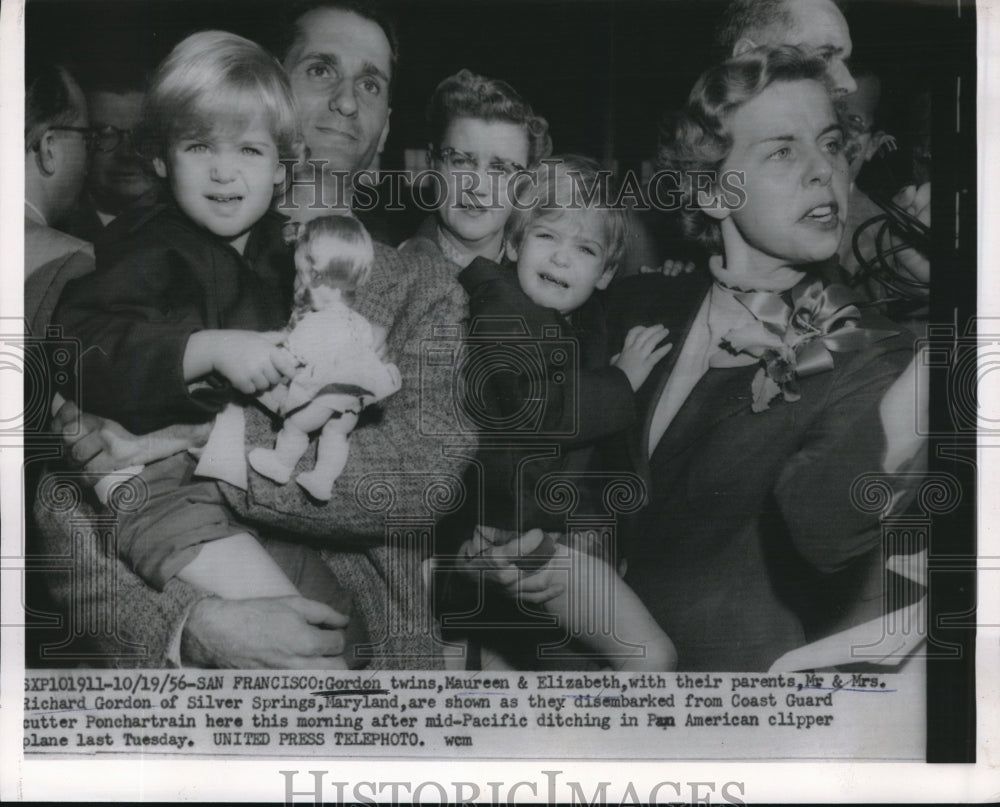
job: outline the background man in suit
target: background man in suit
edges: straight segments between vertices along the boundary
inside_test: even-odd
[[[145,171],[136,149],[138,129],[144,96],[142,72],[126,70],[117,62],[92,73],[84,87],[94,138],[90,156],[85,192],[71,215],[67,230],[82,239],[95,243],[102,230],[129,205],[151,191],[154,185],[151,175]]]
[[[93,270],[93,251],[91,245],[54,228],[64,222],[80,194],[86,176],[88,143],[90,138],[86,102],[80,87],[65,67],[54,64],[29,64],[26,73],[25,132],[25,314],[31,333],[43,336],[61,289],[68,280]]]

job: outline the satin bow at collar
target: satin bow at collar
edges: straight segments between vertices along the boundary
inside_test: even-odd
[[[855,352],[898,333],[894,331],[877,330],[858,327],[861,314],[849,289],[836,284],[825,287],[819,280],[801,282],[790,291],[791,306],[776,292],[737,292],[733,296],[753,314],[755,321],[749,325],[729,331],[722,339],[722,349],[710,359],[710,367],[721,367],[752,363],[753,358],[763,363],[752,384],[753,412],[767,410],[772,399],[780,393],[788,403],[799,399],[797,379],[834,369],[832,352]]]

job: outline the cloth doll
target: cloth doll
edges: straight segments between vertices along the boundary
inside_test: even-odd
[[[364,407],[389,396],[401,388],[398,367],[381,359],[385,333],[348,306],[354,290],[369,278],[374,257],[371,238],[361,223],[348,216],[324,216],[297,226],[295,295],[293,312],[282,343],[302,365],[293,379],[259,396],[261,403],[285,418],[273,449],[253,448],[247,459],[257,472],[283,485],[288,482],[309,444],[309,435],[319,431],[315,468],[299,474],[295,481],[317,500],[329,501],[333,485],[346,463],[349,450],[348,438]]]

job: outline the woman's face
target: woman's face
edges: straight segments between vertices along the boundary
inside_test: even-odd
[[[732,244],[726,242],[727,253],[741,241],[747,268],[762,277],[775,268],[825,260],[835,253],[842,235],[847,213],[848,168],[843,151],[843,131],[825,87],[816,80],[776,82],[734,112],[728,122],[733,144],[721,172],[738,172],[743,179],[743,204],[732,209],[705,210],[718,218],[730,217],[735,226]]]
[[[457,118],[449,124],[433,158],[434,167],[444,175],[447,192],[445,201],[438,211],[440,225],[454,239],[469,248],[489,245],[501,234],[512,209],[508,193],[508,177],[528,165],[528,137],[525,128],[514,123],[468,118]]]

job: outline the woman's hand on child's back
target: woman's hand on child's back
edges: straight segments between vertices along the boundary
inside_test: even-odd
[[[661,344],[669,332],[662,324],[647,327],[637,326],[632,328],[626,336],[624,345],[621,352],[612,358],[611,364],[624,372],[633,390],[637,390],[644,382],[653,368],[672,348],[672,343]]]
[[[213,336],[208,346],[211,359],[211,368],[225,377],[239,391],[248,394],[262,392],[276,385],[284,378],[291,378],[295,375],[298,365],[296,360],[288,350],[277,345],[286,335],[282,332],[272,332],[262,333],[238,330],[205,331]],[[201,335],[196,333],[191,339]]]

